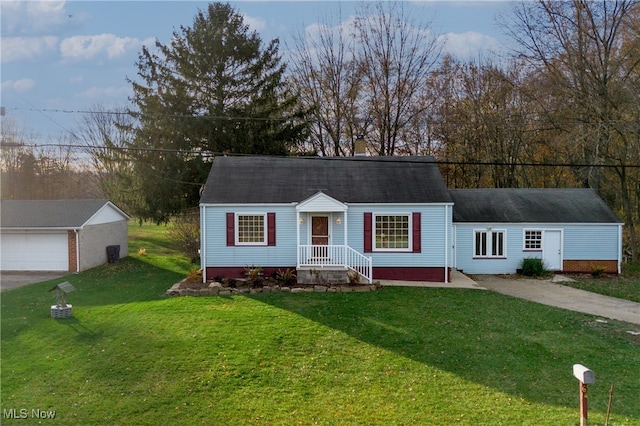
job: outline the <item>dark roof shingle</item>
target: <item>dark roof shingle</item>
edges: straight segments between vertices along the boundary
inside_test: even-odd
[[[246,157],[215,157],[200,203],[225,204],[285,203],[300,202],[320,191],[342,202],[353,203],[428,203],[451,202],[451,198],[433,158],[425,156],[407,157],[270,157],[250,156]]]
[[[453,215],[453,222],[480,222],[523,223],[621,223],[620,219],[611,210],[597,194],[594,190],[588,189],[495,189],[458,189],[450,191],[454,202]]]
[[[5,228],[61,228],[72,229],[81,227],[109,201],[102,199],[75,199],[71,200],[0,200],[0,227]]]

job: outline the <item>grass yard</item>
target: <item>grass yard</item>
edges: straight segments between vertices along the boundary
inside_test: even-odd
[[[640,303],[640,263],[634,264],[625,264],[621,275],[617,277],[610,277],[608,276],[597,278],[592,277],[588,275],[572,276],[576,281],[561,284],[584,290],[633,301]]]
[[[131,225],[130,258],[67,278],[78,290],[69,295],[74,317],[54,320],[48,316],[54,297],[48,291],[58,280],[2,292],[1,379],[2,424],[54,423],[68,425],[269,424],[572,425],[578,424],[578,383],[572,376],[572,364],[581,363],[596,371],[596,383],[589,387],[590,425],[604,424],[610,385],[616,386],[609,425],[640,425],[640,337],[625,333],[631,326],[613,321],[599,323],[591,316],[565,311],[483,291],[415,288],[390,288],[368,293],[259,294],[233,297],[165,298],[162,293],[193,267],[186,258],[173,252],[162,227]],[[56,411],[54,420],[33,419],[31,410]],[[24,409],[28,419],[9,419],[12,408],[18,417]]]

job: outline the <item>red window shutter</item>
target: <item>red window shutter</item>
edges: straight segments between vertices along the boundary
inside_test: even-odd
[[[372,238],[373,240],[372,231],[372,212],[365,212],[364,215],[364,253],[372,252]]]
[[[268,246],[275,246],[276,244],[276,219],[275,221],[276,214],[272,212],[271,213],[267,213],[267,234]]]
[[[421,212],[414,212],[412,215],[412,251],[415,253],[421,253]]]
[[[227,246],[235,246],[235,213],[226,213],[226,240]]]

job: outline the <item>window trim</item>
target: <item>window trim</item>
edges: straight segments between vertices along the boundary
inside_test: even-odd
[[[372,215],[372,225],[371,229],[372,245],[372,252],[391,252],[410,253],[414,251],[413,246],[413,213],[409,212],[397,213],[388,212],[390,213],[377,213],[373,212]],[[383,216],[403,216],[407,218],[408,226],[408,239],[406,248],[381,248],[377,247],[376,235],[377,233],[376,218]]]
[[[260,213],[244,212],[242,213],[236,213],[234,222],[235,228],[235,246],[268,246],[268,222],[267,213]],[[263,218],[263,242],[240,242],[240,229],[239,222],[241,216],[254,216]]]
[[[507,259],[507,229],[486,229],[473,229],[473,243],[472,247],[474,259]],[[502,254],[493,255],[491,254],[493,246],[493,239],[490,235],[495,234],[503,234],[502,241]],[[476,253],[476,247],[477,235],[481,234],[486,234],[486,253],[488,253],[484,255]]]
[[[544,230],[537,228],[523,228],[523,251],[528,252],[542,252],[543,248]],[[538,240],[527,240],[527,232],[538,232],[540,236]],[[540,246],[537,248],[527,247],[527,241],[537,241]]]

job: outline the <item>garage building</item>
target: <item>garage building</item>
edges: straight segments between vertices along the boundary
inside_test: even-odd
[[[128,244],[127,221],[131,219],[128,215],[108,200],[99,200],[95,199],[83,200],[0,200],[0,271],[59,271],[78,272],[107,263],[107,246],[119,246],[118,257],[128,256]]]

